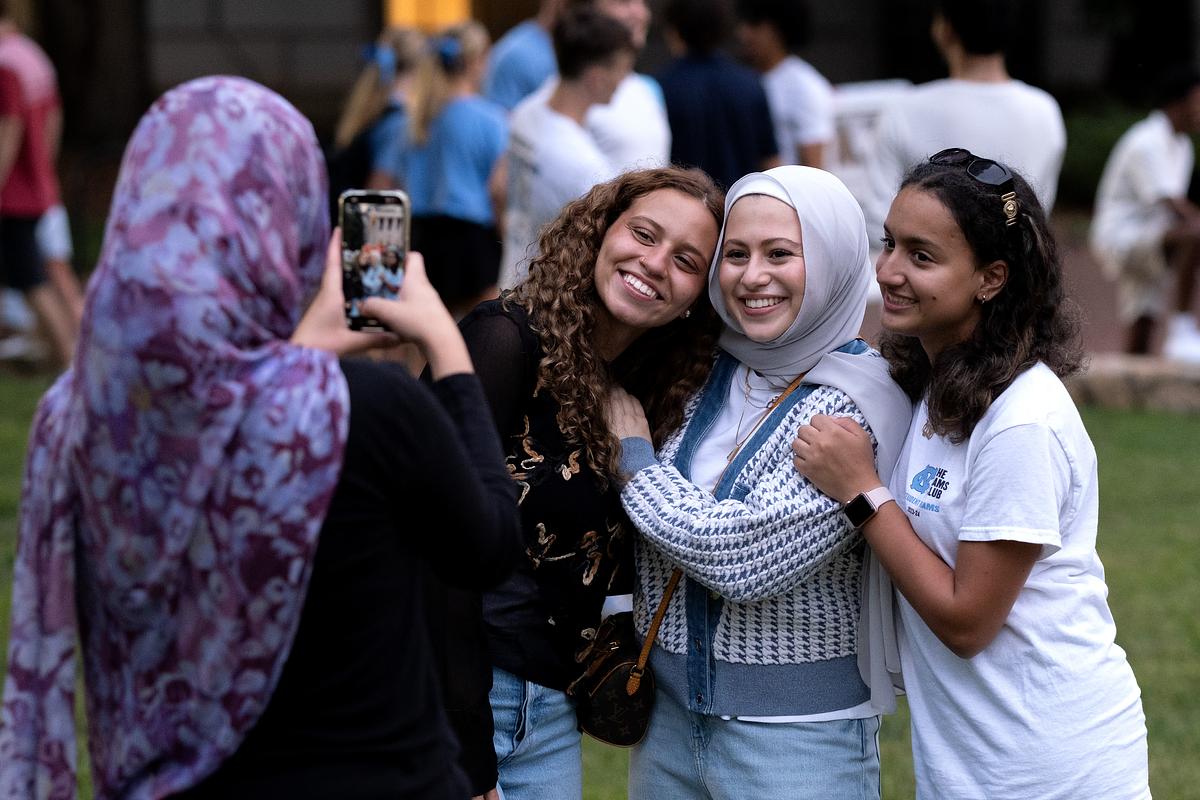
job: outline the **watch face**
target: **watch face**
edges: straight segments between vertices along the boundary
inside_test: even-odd
[[[855,528],[862,527],[874,514],[876,509],[871,503],[865,494],[859,494],[844,506],[843,512]]]

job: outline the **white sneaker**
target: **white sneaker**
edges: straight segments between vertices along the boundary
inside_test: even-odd
[[[1187,314],[1176,314],[1169,320],[1166,339],[1163,348],[1163,356],[1169,359],[1192,363],[1200,363],[1200,330],[1197,326],[1195,318]]]
[[[27,334],[16,334],[0,339],[0,361],[25,361],[34,362],[44,360],[49,354],[49,348],[38,339]]]
[[[35,328],[36,320],[23,295],[18,291],[8,288],[0,289],[0,326],[19,332],[30,332]]]

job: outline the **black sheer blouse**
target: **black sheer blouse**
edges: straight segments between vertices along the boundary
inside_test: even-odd
[[[606,595],[632,591],[632,544],[626,518],[613,484],[602,491],[579,443],[567,441],[557,424],[558,402],[537,384],[538,365],[543,355],[535,328],[521,307],[494,301],[480,305],[460,324],[499,430],[509,473],[516,482],[527,555],[510,578],[483,596],[486,637],[493,665],[550,688],[564,689],[580,672],[574,656],[593,637]]]

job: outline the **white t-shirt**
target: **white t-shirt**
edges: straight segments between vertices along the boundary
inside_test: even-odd
[[[1016,80],[994,83],[945,79],[916,86],[902,93],[883,110],[878,121],[875,147],[866,167],[870,196],[863,204],[869,238],[877,252],[884,221],[905,171],[944,148],[963,147],[980,156],[1000,161],[1014,167],[1028,181],[1048,214],[1053,205],[1066,144],[1065,125],[1057,102],[1047,92]]]
[[[584,121],[586,129],[612,166],[615,174],[633,169],[661,167],[670,164],[671,135],[661,88],[652,77],[630,72],[619,85],[608,104],[591,106]],[[558,76],[550,79],[532,95],[546,101],[557,87]]]
[[[500,289],[511,288],[527,274],[528,262],[536,253],[538,236],[542,227],[557,216],[565,204],[583,195],[596,184],[612,177],[616,173],[585,129],[573,120],[549,108],[546,97],[536,94],[519,103],[511,116],[507,157],[508,181],[503,248],[499,284]]]
[[[917,411],[890,486],[920,539],[953,568],[959,542],[1010,540],[1041,544],[1042,551],[999,634],[979,655],[964,660],[946,648],[903,597],[899,598],[903,674],[912,721],[912,738],[918,797],[956,799],[1148,798],[1146,732],[1138,685],[1115,636],[1103,569],[1095,548],[1098,519],[1097,465],[1094,449],[1076,409],[1060,379],[1041,363],[1023,373],[997,398],[965,443],[954,445],[943,437],[922,435],[929,411],[923,402]]]
[[[1094,254],[1110,277],[1117,278],[1123,271],[1129,257],[1138,257],[1144,243],[1161,258],[1161,239],[1174,220],[1174,215],[1162,200],[1186,197],[1194,160],[1193,144],[1186,134],[1176,132],[1166,115],[1157,110],[1125,132],[1115,145],[1106,163],[1098,188],[1090,238]]]
[[[608,104],[592,106],[589,110],[586,119],[586,127],[617,172],[633,169],[668,166],[670,159],[671,135],[661,88],[652,77],[630,72],[619,85]]]
[[[799,150],[802,145],[830,142],[835,135],[833,87],[815,68],[801,58],[791,55],[763,75],[762,81],[769,105],[780,155],[785,164],[799,164]]]

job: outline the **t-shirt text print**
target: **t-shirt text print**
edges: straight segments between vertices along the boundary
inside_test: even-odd
[[[938,513],[942,510],[939,501],[950,488],[950,480],[947,473],[947,469],[929,465],[912,476],[910,484],[910,491],[906,491],[906,509],[909,515],[919,517],[923,511]]]

